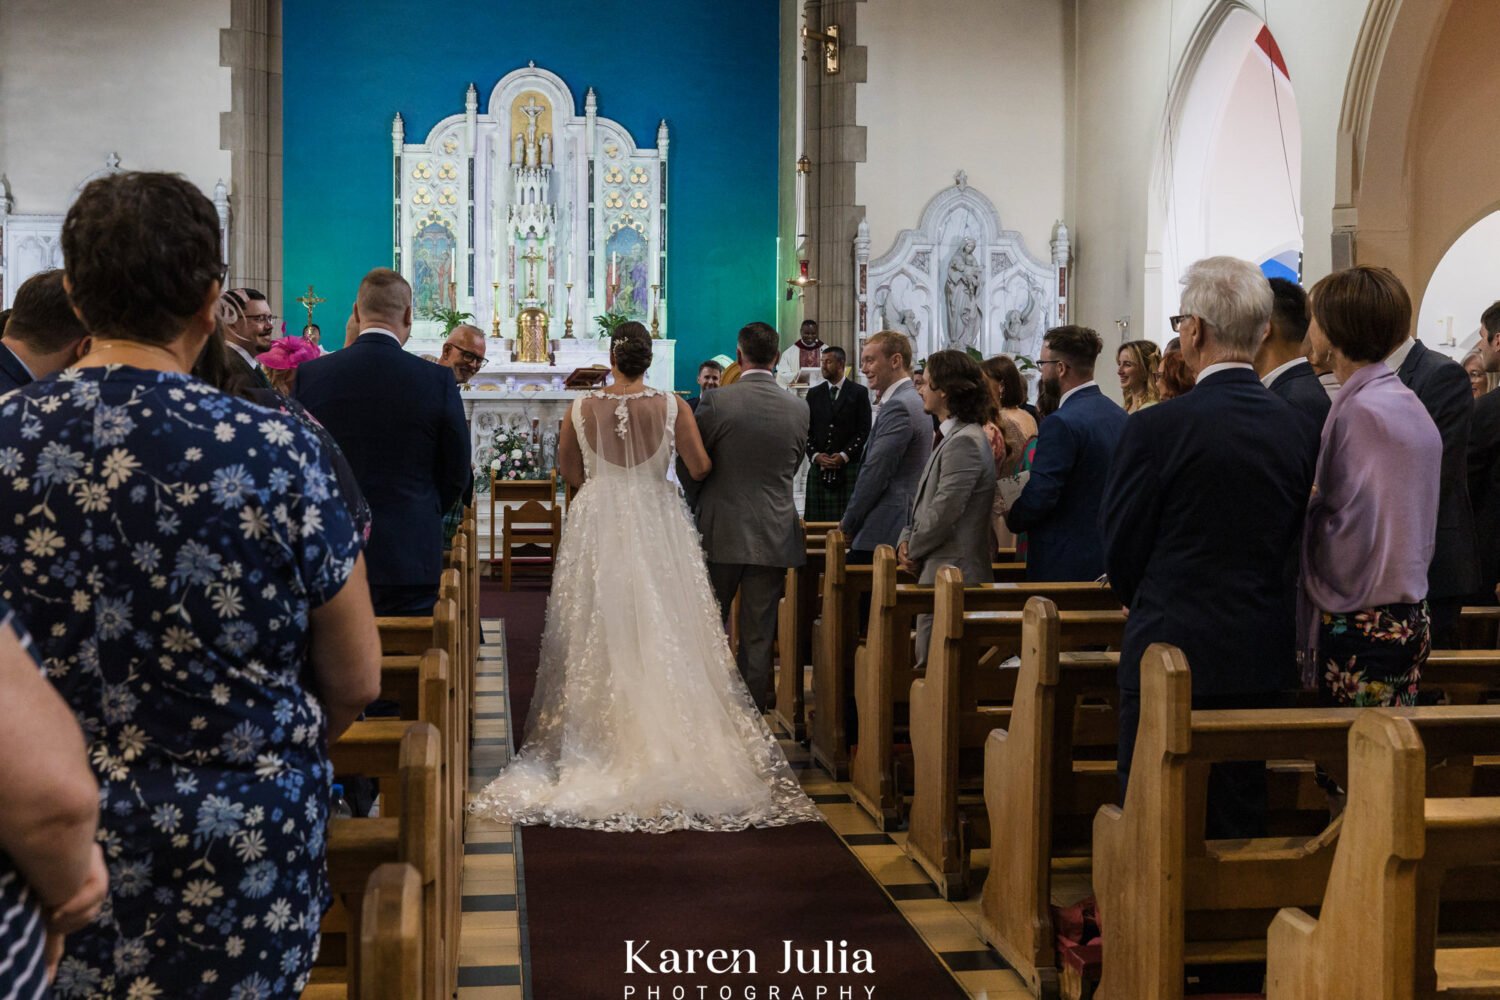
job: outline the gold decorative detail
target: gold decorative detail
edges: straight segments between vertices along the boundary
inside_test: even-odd
[[[457,178],[457,167],[455,163],[451,162],[445,162],[440,166],[438,174],[439,180],[452,180]]]
[[[516,323],[516,339],[517,361],[521,363],[546,363],[548,359],[548,315],[539,307],[527,307],[518,313]]]
[[[614,209],[623,207],[624,203],[624,199],[621,193],[617,190],[607,191],[604,201],[605,208]]]
[[[313,285],[309,284],[306,294],[297,298],[295,301],[304,306],[307,312],[307,325],[312,326],[314,323],[313,313],[316,305],[324,303],[327,300],[315,294]]]
[[[624,174],[620,167],[616,165],[611,165],[606,170],[604,174],[604,179],[606,183],[613,184],[620,184],[624,179]]]
[[[553,110],[550,101],[540,91],[530,90],[517,95],[511,105],[509,138],[513,139],[519,133],[524,135],[527,131],[529,120],[521,108],[533,102],[542,108],[536,120],[536,134],[539,142],[542,135],[553,133]]]
[[[439,198],[439,204],[448,205],[456,204],[457,199],[454,188],[446,185],[443,189]]]
[[[607,157],[614,158],[619,155],[619,148],[617,144],[611,142],[605,145],[604,150]]]
[[[426,180],[432,178],[432,172],[430,163],[425,162],[420,162],[414,167],[411,175],[414,180]]]
[[[426,186],[419,186],[412,199],[413,203],[421,205],[426,205],[431,204],[432,200],[431,194]]]
[[[643,194],[639,192],[633,192],[630,198],[629,203],[630,207],[637,209],[644,209],[649,207],[649,199]]]
[[[633,184],[640,185],[647,183],[649,176],[646,170],[642,167],[638,165],[631,170],[630,179]]]
[[[443,144],[443,148],[444,152],[450,155],[456,151],[458,145],[456,139],[450,136],[446,138]]]

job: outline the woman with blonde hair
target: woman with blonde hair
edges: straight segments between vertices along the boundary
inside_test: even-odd
[[[1117,371],[1127,413],[1132,413],[1158,402],[1160,398],[1154,377],[1161,360],[1160,348],[1154,342],[1147,340],[1138,340],[1123,343],[1117,353]]]

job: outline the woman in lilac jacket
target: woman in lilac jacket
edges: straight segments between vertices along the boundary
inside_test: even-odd
[[[1313,319],[1309,331],[1314,355],[1325,355],[1343,384],[1324,425],[1312,499],[1305,525],[1302,558],[1304,682],[1316,681],[1325,703],[1346,706],[1415,705],[1421,671],[1430,651],[1427,581],[1436,536],[1442,439],[1423,405],[1384,360],[1407,336],[1412,314],[1410,298],[1396,276],[1384,268],[1359,266],[1324,277],[1311,291]]]

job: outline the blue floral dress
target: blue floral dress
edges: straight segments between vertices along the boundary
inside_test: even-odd
[[[328,460],[313,433],[294,419],[226,395],[189,376],[116,366],[67,372],[0,397],[0,593],[31,628],[46,672],[80,720],[101,790],[101,831],[111,879],[107,905],[94,925],[70,937],[55,989],[58,997],[272,998],[299,994],[315,956],[326,897],[325,835],[330,783],[325,712],[308,685],[308,613],[336,594],[352,571],[360,543]]]
[[[9,1000],[39,1000],[47,995],[47,972],[44,953],[46,930],[40,903],[8,856],[0,850],[0,996]],[[28,633],[14,617],[10,608],[0,601],[0,631],[11,628],[22,648],[34,658],[35,652]]]

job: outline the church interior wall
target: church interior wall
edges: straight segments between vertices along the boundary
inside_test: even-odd
[[[209,194],[218,180],[230,180],[230,153],[220,149],[220,114],[231,109],[230,69],[220,67],[220,31],[230,25],[230,0],[137,0],[128,4],[105,0],[7,0],[0,4],[0,175],[7,177],[17,213],[59,213],[66,210],[80,181],[104,168],[107,156],[118,153],[122,168],[180,172]]]
[[[861,42],[867,46],[867,82],[859,87],[857,116],[867,130],[867,156],[856,168],[856,202],[865,205],[874,256],[889,250],[899,230],[915,226],[927,201],[952,182],[960,168],[968,174],[968,183],[994,201],[1004,226],[1021,232],[1032,255],[1046,261],[1053,224],[1065,214],[1068,70],[1066,27],[1071,0],[948,0],[940,5],[914,0],[875,0],[859,11]]]
[[[1444,254],[1423,291],[1416,320],[1416,333],[1430,346],[1459,359],[1477,344],[1480,333],[1480,318],[1484,310],[1500,297],[1500,272],[1496,262],[1500,260],[1500,210],[1489,214],[1463,233]]]
[[[1077,0],[1075,15],[1075,100],[1072,107],[1076,132],[1072,170],[1075,255],[1073,315],[1077,321],[1098,329],[1110,350],[1123,339],[1170,337],[1164,329],[1147,329],[1146,267],[1161,250],[1152,234],[1151,191],[1162,143],[1164,112],[1176,72],[1201,21],[1216,7],[1240,6],[1266,21],[1282,51],[1296,96],[1301,124],[1304,279],[1310,283],[1330,271],[1339,118],[1350,61],[1369,0],[1322,0],[1314,5],[1297,0],[1268,0],[1263,4],[1230,4],[1225,0],[1139,0],[1127,4],[1111,0]],[[1177,303],[1158,302],[1151,311],[1170,315]],[[1119,320],[1131,323],[1122,336]]]
[[[785,285],[777,280],[779,0],[707,5],[695,0],[663,0],[643,8],[600,0],[564,0],[541,7],[442,0],[417,9],[405,4],[344,2],[287,5],[284,24],[285,128],[285,278],[288,289],[313,285],[329,301],[318,314],[325,328],[340,324],[360,277],[368,267],[391,264],[391,123],[394,112],[404,116],[408,141],[420,141],[441,118],[463,111],[465,90],[472,81],[485,96],[503,75],[531,61],[562,76],[580,105],[588,86],[597,91],[600,115],[620,121],[642,147],[655,147],[657,122],[664,117],[671,128],[667,306],[678,359],[677,385],[691,386],[698,359],[732,352],[736,330],[751,319],[775,321]]]

